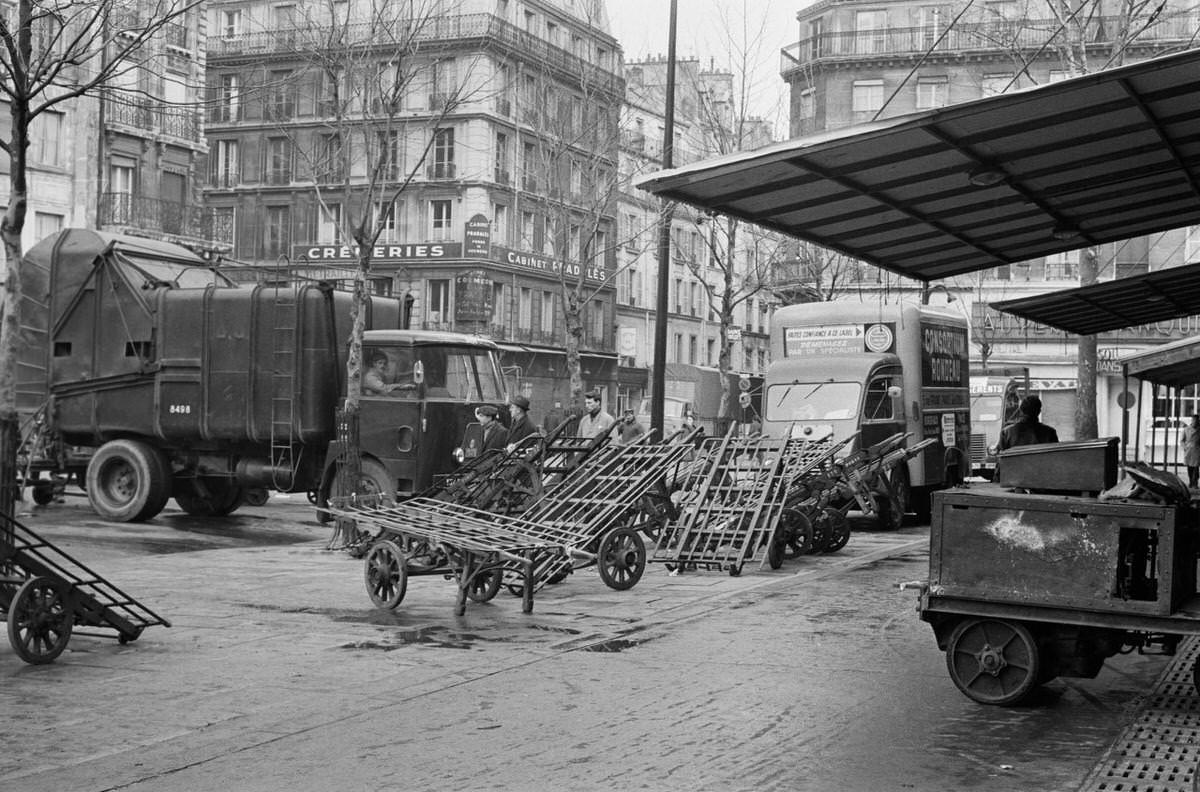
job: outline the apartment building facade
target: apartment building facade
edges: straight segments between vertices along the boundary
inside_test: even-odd
[[[468,0],[389,6],[395,14],[382,22],[369,3],[290,4],[250,0],[218,0],[209,5],[208,91],[208,201],[234,228],[230,260],[256,270],[252,278],[272,278],[272,271],[343,280],[356,264],[356,251],[347,229],[362,220],[379,234],[372,249],[371,276],[377,292],[404,298],[410,327],[484,334],[499,342],[510,391],[528,396],[536,416],[559,415],[572,401],[566,376],[564,299],[581,303],[581,372],[586,388],[597,387],[614,399],[617,363],[614,332],[617,121],[624,89],[619,46],[608,32],[602,3],[586,0]],[[373,95],[352,96],[365,83],[377,86]],[[333,54],[319,45],[323,35],[340,50]]]

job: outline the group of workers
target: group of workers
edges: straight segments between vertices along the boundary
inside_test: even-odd
[[[518,395],[510,399],[508,405],[510,420],[508,428],[501,423],[499,410],[496,406],[488,404],[478,407],[474,413],[483,430],[480,452],[494,450],[513,450],[523,439],[538,432],[529,417],[530,403],[526,397]],[[631,409],[627,409],[619,422],[603,408],[599,391],[590,391],[584,395],[584,412],[579,418],[574,434],[580,437],[598,437],[610,432],[617,444],[627,444],[646,432]]]

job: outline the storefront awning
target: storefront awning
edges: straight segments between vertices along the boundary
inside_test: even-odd
[[[1191,337],[1144,351],[1125,356],[1119,359],[1126,375],[1157,384],[1178,388],[1200,383],[1200,337]]]
[[[638,181],[638,186],[663,197],[732,216],[832,249],[911,278],[928,281],[1189,225],[1200,224],[1200,49],[1190,51],[1021,91],[837,130],[653,174]]]
[[[533,354],[561,355],[565,356],[566,352],[563,348],[528,344],[504,343],[497,343],[498,348],[504,351],[520,353]],[[617,353],[581,351],[579,356],[609,361],[617,361]]]
[[[1142,275],[1024,298],[990,303],[992,308],[1035,322],[1079,335],[1088,335],[1145,324],[1166,321],[1200,313],[1200,263],[1155,271]]]

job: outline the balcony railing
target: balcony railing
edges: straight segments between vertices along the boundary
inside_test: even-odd
[[[291,28],[209,38],[207,55],[210,60],[226,56],[262,55],[272,53],[291,52],[308,47],[327,46],[331,33],[347,44],[375,44],[395,50],[398,42],[425,47],[439,41],[458,43],[470,39],[482,39],[495,44],[507,52],[520,53],[532,62],[586,77],[597,89],[619,95],[624,89],[621,63],[611,54],[612,63],[596,65],[546,41],[492,14],[439,15],[419,20],[395,19],[389,27],[366,22],[354,23],[335,31],[318,26],[302,30]]]
[[[218,214],[210,208],[190,206],[177,202],[122,193],[107,192],[102,194],[99,206],[99,225],[104,226],[122,226],[142,231],[206,241],[224,245],[232,245],[233,237],[232,217],[228,214]]]
[[[928,53],[950,55],[978,52],[1008,52],[1040,49],[1050,41],[1060,41],[1064,35],[1059,21],[1046,19],[1024,19],[975,22],[961,22],[942,36],[942,30],[931,27],[910,27],[881,30],[830,32],[803,40],[784,48],[781,53],[780,71],[784,76],[818,62],[844,60],[865,60],[873,57],[918,56]],[[1185,13],[1162,18],[1140,34],[1134,43],[1143,46],[1163,46],[1192,40],[1200,23],[1200,16]],[[1115,17],[1101,17],[1089,21],[1085,29],[1085,41],[1097,47],[1111,43],[1122,19]]]
[[[199,127],[196,110],[166,106],[144,99],[133,99],[126,101],[109,100],[105,102],[106,123],[123,125],[148,132],[156,132],[191,141],[199,141]]]

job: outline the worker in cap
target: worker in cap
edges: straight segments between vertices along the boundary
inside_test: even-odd
[[[494,405],[484,404],[475,409],[475,415],[482,428],[481,452],[485,453],[492,450],[504,450],[508,437],[508,431],[498,419],[499,411]]]
[[[510,420],[508,432],[508,450],[512,450],[526,438],[537,433],[536,429],[528,414],[530,407],[529,399],[521,395],[514,395],[509,402],[509,410]]]
[[[1026,445],[1058,442],[1057,431],[1039,420],[1043,404],[1037,395],[1029,395],[1022,399],[1019,406],[1020,418],[1002,429],[998,447],[1001,451],[1013,447]]]

